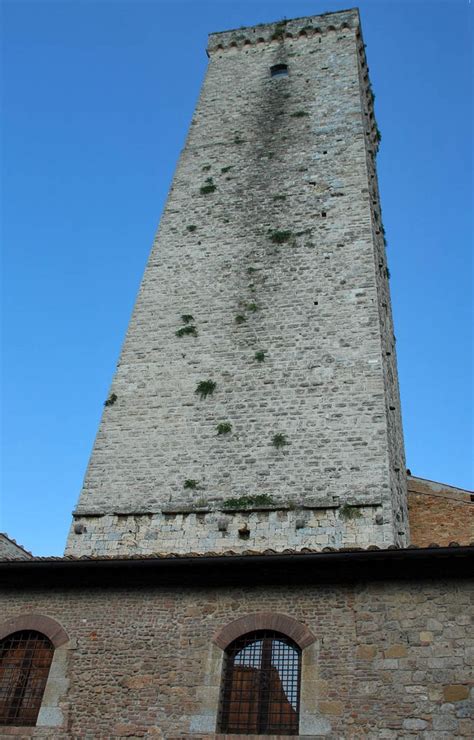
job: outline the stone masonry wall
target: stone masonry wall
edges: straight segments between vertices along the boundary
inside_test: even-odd
[[[6,559],[27,560],[32,558],[31,553],[26,550],[4,534],[0,532],[0,559]]]
[[[375,507],[358,519],[356,537],[352,526],[334,533],[341,543],[406,544],[408,540],[402,434],[387,279],[379,265],[385,264],[383,240],[377,227],[380,210],[373,163],[377,144],[357,10],[211,35],[209,42],[210,65],[144,277],[95,444],[69,538],[67,553],[98,553],[121,549],[142,552],[190,549],[227,546],[226,538],[214,534],[216,517],[233,500],[280,507],[284,522],[288,511],[311,507],[323,521],[352,507]],[[284,535],[274,515],[249,513],[248,529],[258,519],[261,538],[253,541],[256,548]],[[290,524],[296,547],[319,544],[327,539],[318,526],[300,527]],[[210,535],[196,544],[187,513],[203,508]],[[125,517],[133,516],[143,536],[130,538]],[[272,77],[269,69],[276,64],[288,64],[289,75]],[[167,510],[183,517],[161,533]],[[205,399],[195,392],[202,381],[216,385]]]
[[[363,505],[359,503],[348,508],[336,507],[332,502],[322,503],[319,509],[309,507],[298,509],[274,508],[232,511],[206,508],[166,510],[160,513],[80,517],[76,523],[78,534],[70,540],[69,555],[80,555],[93,549],[105,555],[134,554],[220,552],[231,550],[235,552],[270,549],[281,552],[288,548],[298,550],[304,547],[312,548],[335,547],[367,547],[371,545],[383,546],[382,509],[380,502]]]
[[[63,688],[58,687],[59,707],[52,720],[63,717],[62,725],[27,728],[2,728],[2,737],[53,737],[57,740],[117,738],[215,738],[223,651],[211,641],[215,632],[239,617],[262,612],[283,613],[304,624],[317,639],[303,654],[302,705],[305,715],[304,736],[334,740],[341,738],[447,740],[472,737],[472,660],[474,645],[469,613],[473,590],[466,582],[427,582],[298,587],[186,588],[141,588],[17,591],[2,595],[2,620],[31,612],[58,620],[71,638],[65,649]]]

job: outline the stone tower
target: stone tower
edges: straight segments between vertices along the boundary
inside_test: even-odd
[[[379,138],[357,9],[217,33],[209,37],[207,74],[148,263],[93,450],[68,541],[66,553],[102,555],[315,548],[408,544],[405,466],[396,363],[384,239],[375,166]]]

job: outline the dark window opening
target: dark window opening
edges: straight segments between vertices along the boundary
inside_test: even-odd
[[[277,65],[273,65],[270,69],[272,79],[274,77],[288,76],[288,66],[285,64],[275,64]]]
[[[34,726],[38,716],[54,652],[53,643],[44,635],[34,630],[25,630],[13,633],[0,641],[0,726]]]
[[[238,638],[226,650],[223,674],[219,723],[219,731],[225,733],[283,735],[297,735],[299,722],[299,706],[301,662],[301,651],[291,639],[279,633],[271,631],[257,631]]]

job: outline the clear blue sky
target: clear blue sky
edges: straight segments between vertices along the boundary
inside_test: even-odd
[[[2,6],[3,99],[2,164],[3,322],[3,470],[0,528],[37,554],[61,554],[138,286],[207,64],[205,49],[208,32],[350,7],[350,3],[327,0],[258,2],[102,1],[4,2]],[[412,2],[359,2],[382,142],[378,161],[384,220],[387,236],[408,465],[415,475],[472,488],[472,140],[472,6],[465,0]]]

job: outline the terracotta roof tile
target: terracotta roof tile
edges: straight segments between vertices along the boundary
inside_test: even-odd
[[[269,549],[263,551],[249,550],[238,552],[231,550],[220,552],[213,551],[200,553],[195,552],[183,553],[164,553],[158,552],[150,554],[117,555],[103,556],[88,555],[76,556],[72,555],[60,556],[34,556],[26,561],[21,561],[12,557],[0,558],[0,562],[28,562],[87,561],[117,561],[138,560],[175,559],[251,557],[257,557],[264,556],[268,557],[285,555],[343,553],[347,554],[389,550],[417,550],[422,551],[442,547],[438,544],[434,543],[426,547],[411,545],[406,548],[400,548],[394,545],[383,548],[376,545],[370,545],[365,548],[357,547],[345,547],[341,548],[325,547],[318,549],[306,547],[299,550],[287,549],[280,551]],[[451,542],[448,547],[453,549],[463,547],[474,547],[474,542],[469,543],[469,545],[463,546],[456,542]]]

